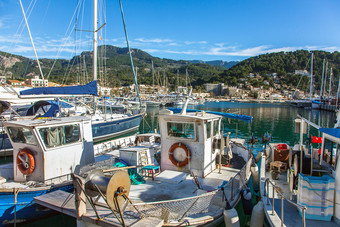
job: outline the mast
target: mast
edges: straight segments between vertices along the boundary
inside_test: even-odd
[[[31,34],[27,20],[23,7],[21,0],[19,0],[20,2],[20,4],[24,18],[28,31],[32,46],[34,51],[38,66],[41,76],[43,80],[43,86],[45,87],[44,77],[40,64],[37,53],[35,47]]]
[[[188,71],[186,67],[186,88],[188,85]]]
[[[97,25],[98,21],[97,16],[97,0],[94,0],[93,18],[93,80],[97,80],[97,45],[98,41],[97,40]]]
[[[339,76],[339,80],[337,92],[336,97],[336,108],[338,108],[338,100],[340,89],[340,73]]]
[[[179,71],[177,68],[177,93],[179,93]]]
[[[313,77],[313,53],[312,51],[311,60],[311,72],[310,87],[310,101],[312,98],[312,91]]]
[[[153,82],[152,86],[153,84],[152,90],[153,92],[151,93],[154,93],[154,69],[153,60],[152,63],[152,74]]]
[[[165,77],[165,69],[163,72],[163,82],[164,90],[164,94],[166,94],[166,90]]]
[[[326,94],[326,84],[327,80],[328,66],[328,60],[326,63],[325,77],[324,80],[324,86],[323,93],[325,97]]]
[[[137,82],[138,85],[138,68],[136,65],[135,69],[135,73]],[[136,86],[136,94],[137,92],[139,89],[138,90]]]
[[[332,67],[330,70],[330,76],[329,89],[329,95],[328,95],[330,99],[331,95],[331,88],[332,76],[333,72],[332,71]]]
[[[322,76],[321,84],[320,95],[320,101],[321,101],[323,93],[323,88],[324,74],[325,63],[325,59],[323,59],[323,63]]]

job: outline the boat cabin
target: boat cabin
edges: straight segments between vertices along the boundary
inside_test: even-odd
[[[33,120],[13,121],[6,122],[4,125],[11,141],[13,148],[13,169],[14,181],[18,182],[33,181],[44,183],[65,180],[68,175],[79,170],[83,166],[94,162],[93,142],[92,137],[91,120],[86,117],[76,117],[37,119]]]
[[[170,114],[160,115],[159,120],[161,139],[161,167],[162,171],[167,170],[173,170],[193,174],[198,177],[204,177],[216,169],[216,156],[220,150],[221,132],[220,132],[222,116],[201,112],[181,114],[173,114],[171,111]]]

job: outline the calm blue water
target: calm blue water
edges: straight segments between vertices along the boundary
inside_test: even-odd
[[[250,124],[237,120],[223,120],[223,129],[225,133],[231,131],[231,138],[243,138],[248,140],[252,135],[258,137],[259,141],[253,148],[258,150],[262,148],[261,139],[263,135],[267,132],[272,135],[272,142],[284,142],[293,145],[299,141],[299,134],[294,133],[295,129],[295,125],[294,121],[298,114],[315,123],[323,127],[333,127],[336,117],[334,112],[302,109],[282,104],[271,104],[249,103],[219,102],[207,102],[203,105],[191,106],[187,108],[194,109],[207,110],[239,114],[248,115],[253,117],[253,122]],[[159,128],[157,118],[160,108],[154,108],[150,109],[147,109],[147,115],[141,124],[140,131],[145,132],[152,131]],[[319,136],[318,131],[311,127],[309,131],[312,136]]]

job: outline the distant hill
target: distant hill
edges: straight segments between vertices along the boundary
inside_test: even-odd
[[[223,72],[223,68],[217,66],[213,66],[201,63],[193,64],[188,61],[157,58],[139,49],[133,49],[131,50],[138,77],[138,82],[142,84],[153,84],[152,71],[152,63],[153,61],[155,75],[154,84],[164,84],[163,75],[165,73],[168,84],[173,87],[177,85],[177,69],[179,73],[179,86],[185,85],[185,80],[186,68],[188,71],[190,84],[195,82],[198,77],[201,81],[208,82],[211,77],[215,77]],[[78,82],[82,84],[91,81],[93,77],[92,72],[92,63],[93,55],[92,51],[84,51],[79,55],[75,56],[70,60],[60,59],[56,60],[50,59],[39,59],[46,79],[49,75],[49,80],[59,83],[69,84]],[[98,78],[105,86],[119,86],[133,84],[133,75],[129,56],[127,48],[121,48],[109,45],[98,47]],[[0,73],[9,77],[21,80],[26,78],[27,75],[39,75],[39,71],[35,60],[3,52],[0,52]]]
[[[220,76],[220,81],[228,81],[228,84],[236,86],[245,81],[250,82],[253,86],[258,87],[265,79],[273,85],[273,76],[276,75],[279,80],[281,85],[295,89],[301,79],[300,85],[299,89],[306,90],[309,86],[309,76],[295,75],[295,70],[306,70],[310,73],[311,57],[311,52],[304,50],[299,50],[291,52],[282,52],[266,54],[261,55],[249,58],[240,62],[229,69],[224,71]],[[323,51],[313,51],[314,54],[313,69],[314,86],[317,91],[321,87],[323,60],[328,61],[328,79],[329,77],[330,68],[333,68],[333,76],[332,89],[336,91],[340,70],[340,53],[336,51],[332,53]],[[248,77],[251,72],[256,77],[252,79]]]
[[[228,69],[237,64],[238,63],[240,62],[238,61],[228,61],[216,60],[210,61],[194,60],[190,60],[191,63],[201,63],[208,64],[214,66],[221,66]]]

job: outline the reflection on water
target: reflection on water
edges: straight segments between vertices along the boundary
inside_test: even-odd
[[[242,121],[225,119],[223,122],[223,128],[224,132],[231,132],[232,139],[236,137],[240,138],[249,139],[252,135],[259,138],[259,142],[255,147],[255,149],[261,149],[261,139],[263,134],[267,132],[272,135],[272,142],[284,142],[293,145],[299,141],[299,135],[294,132],[295,128],[294,121],[298,114],[315,123],[323,127],[333,127],[335,122],[336,117],[334,112],[303,109],[281,104],[270,104],[248,103],[216,102],[207,102],[203,105],[191,106],[187,108],[194,109],[207,110],[239,114],[248,115],[253,117],[253,122],[249,125]],[[159,112],[160,108],[147,109],[147,114],[141,124],[140,131],[143,132],[150,132],[159,129],[157,116]],[[319,135],[317,130],[311,127],[308,131],[312,136],[317,136]]]

